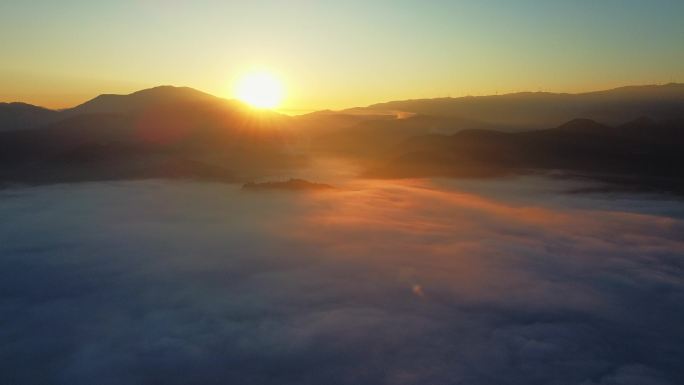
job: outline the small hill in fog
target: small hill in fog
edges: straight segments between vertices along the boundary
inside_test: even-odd
[[[256,191],[275,190],[304,191],[309,190],[324,190],[333,189],[331,185],[310,182],[302,179],[290,179],[286,181],[276,181],[256,183],[257,182],[251,182],[244,184],[242,188],[246,190]]]

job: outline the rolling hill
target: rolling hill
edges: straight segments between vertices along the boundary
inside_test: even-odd
[[[58,120],[61,116],[59,112],[32,105],[24,103],[14,102],[16,103],[0,103],[0,132],[20,129],[35,128]]]
[[[295,157],[285,153],[293,137],[287,127],[289,117],[268,111],[255,111],[239,102],[222,99],[190,88],[163,86],[126,95],[102,95],[74,108],[54,113],[60,117],[41,126],[0,132],[0,180],[31,183],[52,182],[58,180],[77,180],[124,179],[130,177],[206,177],[228,179],[249,174],[268,167],[286,167],[295,161]]]
[[[575,173],[602,178],[618,176],[645,179],[668,179],[681,186],[684,172],[681,167],[684,162],[684,123],[675,121],[657,123],[647,118],[639,118],[623,125],[609,126],[586,119],[575,119],[555,128],[512,133],[489,130],[464,130],[452,135],[428,135],[412,137],[395,146],[380,164],[369,171],[368,175],[376,177],[426,177],[431,176],[480,177],[544,171]]]

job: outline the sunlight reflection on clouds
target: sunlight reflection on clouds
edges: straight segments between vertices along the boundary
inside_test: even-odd
[[[0,377],[8,382],[92,383],[93,377],[112,384],[158,381],[169,384],[199,381],[203,383],[316,384],[626,384],[676,384],[681,378],[684,283],[681,277],[684,225],[681,219],[641,210],[629,212],[577,194],[559,203],[539,188],[524,200],[513,180],[507,197],[506,186],[481,181],[462,189],[427,180],[353,181],[334,191],[305,193],[249,193],[231,185],[172,182],[137,182],[66,185],[1,192],[0,212],[14,221],[0,225],[1,311],[13,315],[0,321],[0,355],[4,362]]]

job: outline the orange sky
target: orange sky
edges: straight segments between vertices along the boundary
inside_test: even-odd
[[[0,65],[0,101],[22,101],[54,108],[70,107],[102,93],[127,93],[164,84],[193,87],[223,97],[234,98],[234,84],[241,75],[255,68],[268,70],[283,80],[287,94],[280,109],[287,112],[305,112],[318,109],[336,109],[398,99],[491,94],[529,90],[572,92],[610,88],[623,85],[662,83],[684,80],[684,50],[678,48],[684,40],[684,3],[666,0],[642,1],[564,2],[529,0],[514,2],[498,0],[472,2],[364,1],[357,0],[340,3],[303,1],[285,2],[273,1],[245,2],[130,0],[104,3],[75,0],[58,3],[40,0],[28,2],[0,2],[0,37],[3,49]]]

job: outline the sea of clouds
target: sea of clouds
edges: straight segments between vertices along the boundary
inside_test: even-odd
[[[676,385],[684,382],[684,201],[665,196],[626,194],[577,193],[565,182],[529,178],[492,181],[357,181],[328,192],[249,192],[228,184],[155,181],[77,184],[0,190],[0,384],[374,384],[469,384]]]

